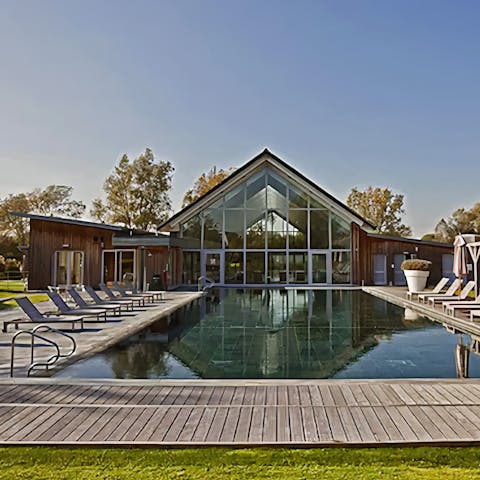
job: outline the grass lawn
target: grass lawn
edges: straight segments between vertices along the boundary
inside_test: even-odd
[[[25,285],[23,281],[19,280],[0,280],[0,291],[3,292],[16,292],[20,293],[24,291]]]
[[[236,479],[248,480],[254,479],[302,480],[325,479],[360,480],[381,478],[417,480],[434,479],[480,479],[480,448],[437,448],[433,447],[374,449],[311,449],[307,450],[267,449],[174,449],[170,450],[152,449],[92,449],[20,448],[0,448],[0,479],[80,479],[187,479],[191,480]]]
[[[48,300],[48,296],[43,294],[27,294],[28,298],[34,303]],[[14,300],[8,300],[10,301],[0,302],[0,310],[7,308],[16,307],[18,306]],[[10,292],[0,291],[0,299],[3,298],[19,296],[25,294],[14,293],[16,292]]]

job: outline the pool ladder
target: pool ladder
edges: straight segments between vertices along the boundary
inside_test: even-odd
[[[27,371],[27,376],[29,376],[34,369],[40,367],[44,367],[48,371],[49,367],[53,365],[61,358],[67,358],[74,354],[76,350],[76,343],[74,338],[62,331],[45,324],[41,324],[29,330],[22,330],[18,332],[12,337],[11,344],[11,354],[10,377],[13,377],[14,370],[15,350],[16,342],[19,337],[23,335],[28,335],[31,337],[30,354],[30,364]],[[47,359],[35,362],[34,355],[35,346],[40,345],[35,343],[35,339],[41,340],[55,349],[55,353],[50,356]],[[71,349],[63,354],[58,343],[51,339],[41,334],[42,333],[55,333],[67,338],[71,343]]]
[[[215,285],[214,281],[205,276],[200,276],[197,281],[198,285],[198,291],[202,291],[204,292],[211,288]]]

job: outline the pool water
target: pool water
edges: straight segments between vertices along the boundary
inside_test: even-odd
[[[205,378],[267,379],[378,378],[456,378],[459,370],[466,376],[465,365],[468,365],[468,377],[480,377],[480,357],[468,351],[469,337],[449,334],[441,325],[359,290],[220,289],[211,291],[208,295],[179,310],[168,319],[160,320],[142,332],[100,354],[72,365],[61,371],[57,376],[87,378],[170,378],[174,379]]]

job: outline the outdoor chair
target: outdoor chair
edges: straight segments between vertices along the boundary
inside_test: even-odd
[[[437,303],[448,301],[454,302],[457,301],[464,301],[475,287],[475,281],[469,281],[462,290],[459,295],[453,295],[449,296],[447,295],[439,297],[432,297],[428,298],[429,305],[433,306]]]
[[[76,304],[82,309],[94,310],[99,311],[111,312],[115,315],[121,315],[121,305],[117,304],[107,304],[99,305],[95,304],[87,303],[80,293],[74,288],[68,288],[67,291]]]
[[[107,309],[92,309],[88,308],[74,309],[69,306],[57,292],[52,292],[48,291],[47,294],[52,301],[63,315],[80,315],[86,317],[95,317],[99,321],[102,316],[105,322],[107,319]]]
[[[132,297],[128,299],[124,297],[120,297],[116,295],[112,290],[102,283],[98,285],[100,288],[113,302],[123,304],[129,304],[133,307],[136,303],[139,307],[145,305],[145,300],[142,298],[134,298]]]
[[[153,291],[147,290],[146,292],[142,292],[135,287],[132,283],[132,282],[128,280],[124,280],[124,282],[126,286],[127,291],[131,291],[133,295],[141,295],[144,293],[149,295],[153,295],[154,300],[164,300],[165,292],[160,290],[157,290]]]
[[[143,299],[143,301],[147,300],[148,302],[153,303],[155,297],[151,294],[139,294],[135,295],[128,292],[124,286],[122,286],[119,282],[113,281],[112,284],[115,290],[119,292],[122,298],[139,299]]]
[[[439,294],[446,285],[448,283],[449,279],[448,277],[443,277],[435,286],[430,293],[431,294]],[[415,295],[419,295],[419,292],[412,292],[408,291],[407,294],[407,299],[412,301]],[[427,292],[426,294],[423,295],[427,295]]]
[[[458,301],[450,302],[452,301],[443,302],[443,310],[448,314],[454,316],[456,310],[468,310],[472,311],[480,308],[480,294],[474,300],[470,301]]]
[[[14,324],[16,329],[21,324],[44,323],[71,323],[72,327],[71,330],[75,330],[75,324],[79,322],[82,330],[84,329],[84,316],[56,316],[53,318],[49,316],[42,314],[30,300],[26,297],[17,297],[14,299],[28,317],[28,319],[21,319],[6,321],[3,322],[3,332],[6,332],[9,324]]]
[[[89,286],[85,286],[85,291],[96,305],[100,306],[104,306],[108,305],[118,307],[120,308],[120,312],[124,308],[128,311],[133,311],[133,302],[126,300],[114,299],[116,300],[106,300],[100,297],[93,287]]]
[[[447,290],[444,294],[440,293],[436,294],[429,292],[431,293],[422,293],[418,295],[418,298],[419,302],[424,303],[430,298],[440,297],[445,300],[447,296],[448,297],[452,296],[461,286],[461,282],[459,279],[455,279]]]

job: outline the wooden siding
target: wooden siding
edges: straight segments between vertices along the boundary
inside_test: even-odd
[[[429,279],[429,283],[437,283],[442,276],[442,254],[453,254],[453,247],[440,245],[435,245],[425,242],[399,239],[371,237],[365,231],[361,230],[356,224],[352,224],[352,279],[353,283],[358,284],[373,285],[373,256],[376,254],[384,254],[387,258],[387,284],[394,284],[394,269],[391,267],[394,262],[394,255],[406,253],[415,254],[418,258],[431,261],[432,265]]]
[[[93,227],[30,219],[30,246],[28,254],[29,289],[46,289],[53,281],[54,255],[56,251],[80,250],[84,252],[84,283],[96,287],[101,282],[102,254],[103,249],[113,249],[112,238],[114,231],[99,227]],[[150,282],[153,274],[162,274],[166,267],[168,260],[168,247],[148,248],[145,261],[146,267],[147,282]],[[139,255],[137,255],[137,268],[139,268]],[[124,250],[129,248],[120,248]]]

